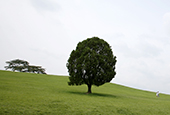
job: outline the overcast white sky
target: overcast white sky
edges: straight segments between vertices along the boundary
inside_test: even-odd
[[[19,59],[27,60],[31,65],[40,65],[45,68],[48,74],[63,75],[68,75],[66,64],[72,50],[76,48],[77,43],[91,37],[96,36],[105,40],[111,45],[114,55],[117,56],[117,61],[116,68],[117,74],[112,82],[141,89],[155,91],[159,90],[161,92],[170,94],[170,26],[170,0],[0,0],[0,69],[4,70],[6,60]]]

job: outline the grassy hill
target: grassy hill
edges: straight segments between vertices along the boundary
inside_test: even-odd
[[[125,87],[120,85],[109,83],[103,85],[99,87],[93,86],[92,89],[93,94],[84,94],[87,90],[87,85],[77,86],[67,86],[68,76],[61,76],[47,75],[37,74],[23,73],[4,71],[0,71],[0,115],[28,114],[32,115],[33,114],[41,114],[48,115],[46,114],[63,115],[107,115],[166,115],[170,114],[170,95],[160,94],[159,98],[155,97],[155,93],[151,92],[143,91],[131,88]]]

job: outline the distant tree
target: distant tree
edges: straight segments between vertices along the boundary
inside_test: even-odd
[[[45,69],[40,66],[37,66],[31,65],[29,66],[28,67],[27,73],[28,72],[41,74],[46,74],[45,71]]]
[[[10,69],[13,71],[26,72],[35,73],[42,74],[46,74],[45,69],[40,66],[38,66],[28,65],[30,64],[26,61],[18,59],[16,59],[14,60],[5,62],[9,65],[4,67],[7,69],[5,70]]]
[[[92,85],[100,86],[107,82],[109,82],[113,79],[116,74],[115,69],[116,60],[116,56],[114,56],[110,45],[105,41],[104,40],[97,37],[91,37],[93,38],[89,38],[83,41],[78,43],[76,48],[77,49],[72,51],[68,60],[67,66],[69,74],[70,75],[68,85],[79,85],[86,84],[88,87],[88,92],[86,93],[92,93],[91,90]]]
[[[9,65],[4,67],[7,69],[5,70],[10,69],[12,69],[12,71],[17,71],[21,72],[26,68],[28,67],[29,63],[26,61],[18,59],[16,59],[14,60],[5,62]]]

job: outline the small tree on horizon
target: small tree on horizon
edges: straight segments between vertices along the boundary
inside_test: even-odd
[[[27,72],[41,74],[46,74],[45,71],[45,69],[40,66],[29,65],[27,69]]]
[[[29,65],[28,61],[20,60],[21,59],[16,59],[11,61],[7,61],[5,62],[9,65],[4,67],[7,69],[5,70],[10,69],[13,71],[26,72],[33,73],[42,74],[46,74],[45,71],[45,69],[40,66]]]
[[[89,38],[83,41],[78,43],[76,48],[77,49],[72,51],[68,60],[67,66],[69,74],[70,75],[68,85],[80,85],[85,84],[88,86],[88,90],[87,93],[92,93],[91,89],[92,85],[94,85],[99,86],[104,84],[105,83],[109,82],[113,79],[116,74],[115,69],[116,60],[116,56],[114,56],[110,45],[105,41],[104,40],[97,37],[91,37],[93,38]]]
[[[9,66],[5,66],[6,70],[8,69],[12,69],[12,71],[16,71],[16,70],[20,72],[21,72],[26,68],[28,67],[29,63],[28,61],[20,60],[21,59],[17,59],[10,61],[6,61],[6,62],[8,65]]]

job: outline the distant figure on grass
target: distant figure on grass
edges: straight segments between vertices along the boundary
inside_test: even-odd
[[[156,92],[156,97],[159,97],[159,91]]]

